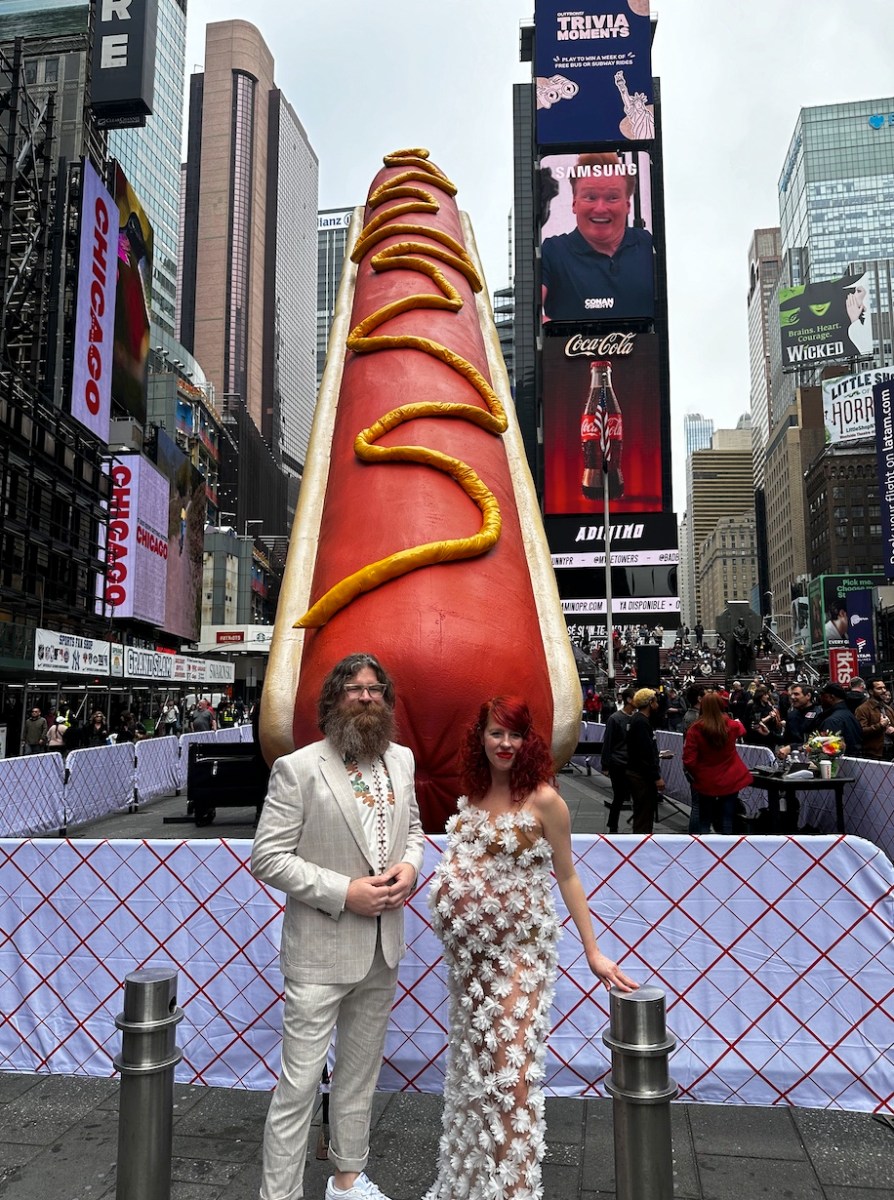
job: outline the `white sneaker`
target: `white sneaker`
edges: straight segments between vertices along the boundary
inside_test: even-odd
[[[328,1179],[325,1195],[325,1200],[389,1200],[375,1183],[371,1181],[365,1173],[360,1173],[351,1188],[344,1190],[337,1189],[334,1180],[334,1176]]]

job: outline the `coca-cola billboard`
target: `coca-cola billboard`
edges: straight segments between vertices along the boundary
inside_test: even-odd
[[[665,451],[668,434],[666,407],[662,392],[658,335],[610,331],[603,334],[544,338],[542,359],[543,393],[544,512],[548,515],[602,513],[603,491],[593,485],[590,446],[583,444],[582,429],[588,428],[594,404],[592,363],[604,361],[611,365],[607,383],[601,385],[607,392],[606,418],[611,444],[610,512],[615,513],[659,512],[666,508],[665,465],[670,455]],[[622,480],[620,491],[616,483],[618,474]]]

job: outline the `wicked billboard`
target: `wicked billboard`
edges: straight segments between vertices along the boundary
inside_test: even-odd
[[[838,279],[779,290],[781,341],[784,367],[788,368],[870,355],[873,348],[872,324],[865,275],[845,275]]]

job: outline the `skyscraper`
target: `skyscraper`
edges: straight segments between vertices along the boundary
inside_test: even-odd
[[[184,98],[186,22],[187,0],[158,0],[158,23],[156,44],[154,110],[144,127],[114,129],[109,132],[109,155],[120,162],[125,175],[137,194],[153,226],[154,246],[151,300],[152,322],[173,338],[174,331],[179,231],[179,185]]]
[[[894,97],[877,99],[804,108],[798,116],[779,182],[781,244],[784,252],[796,247],[803,251],[796,271],[807,278],[793,278],[792,285],[839,277],[852,261],[894,257],[894,127],[888,123],[888,114],[894,111]]]
[[[321,210],[318,214],[317,232],[318,246],[317,269],[316,326],[316,390],[320,385],[328,347],[329,335],[334,314],[347,243],[348,230],[353,213],[353,208]]]
[[[225,405],[241,404],[278,462],[295,478],[303,470],[315,395],[315,333],[317,237],[317,159],[298,118],[274,82],[274,60],[259,31],[246,21],[217,22],[207,25],[204,71],[191,77],[182,286],[181,338],[203,365]]]
[[[710,447],[694,450],[687,462],[687,474],[690,492],[687,508],[687,515],[694,575],[694,616],[709,628],[718,614],[702,610],[700,581],[703,545],[721,518],[740,516],[753,509],[753,482],[750,421],[746,414],[739,420],[736,429],[719,430],[713,435]]]
[[[888,122],[894,99],[883,98],[801,109],[779,177],[781,286],[798,286],[838,278],[851,268],[865,275],[875,345],[871,356],[863,359],[862,368],[891,364],[891,259],[894,255],[894,127]],[[766,449],[759,473],[766,497],[768,585],[761,584],[777,598],[801,591],[810,573],[804,478],[824,450],[825,437],[820,384],[823,377],[854,372],[855,361],[785,372],[779,330],[778,297],[775,293],[766,314],[770,380]],[[752,354],[761,339],[751,330]],[[755,449],[762,432],[755,430]]]

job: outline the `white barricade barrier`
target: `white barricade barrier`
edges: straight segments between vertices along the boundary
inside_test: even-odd
[[[236,726],[233,726],[216,730],[216,741],[227,743],[238,742],[242,740],[241,736],[240,727]]]
[[[843,794],[845,829],[849,832],[866,839],[885,851],[889,858],[894,862],[894,767],[891,763],[862,759],[843,758],[839,773],[855,778],[855,783],[845,787]],[[834,807],[830,814],[831,830],[835,829]]]
[[[574,837],[574,856],[604,950],[632,975],[667,992],[667,1025],[679,1042],[672,1066],[682,1099],[699,1102],[817,1107],[892,1113],[890,1048],[894,1041],[894,915],[891,904],[894,868],[882,852],[860,839],[833,837]],[[176,1076],[182,1082],[269,1090],[279,1072],[282,980],[278,968],[282,896],[258,884],[249,873],[250,841],[102,841],[66,840],[0,841],[0,1012],[0,1064],[4,1070],[111,1076],[122,978],[136,965],[173,966],[180,970],[178,1001],[186,1014],[177,1036],[185,1054]],[[419,889],[407,907],[407,942],[379,1086],[384,1090],[441,1091],[445,1066],[448,1006],[442,950],[428,924],[427,886],[444,842],[429,837]],[[610,1066],[600,1035],[608,1020],[608,998],[587,969],[576,933],[556,894],[563,936],[545,1084],[549,1095],[603,1096]]]
[[[133,803],[135,775],[135,743],[127,743],[73,750],[67,757],[68,776],[64,791],[65,825],[80,824],[129,807]]]
[[[61,755],[56,752],[44,752],[0,761],[0,837],[18,837],[59,832],[64,826],[64,767]]]
[[[141,803],[174,793],[178,790],[180,746],[178,736],[171,735],[151,738],[135,743],[136,762],[134,803]]]
[[[661,764],[662,774],[666,784],[665,795],[687,806],[691,805],[691,790],[689,782],[685,775],[682,762],[682,751],[684,734],[659,730],[656,735],[659,749],[673,752],[674,758],[663,760]],[[749,771],[757,767],[768,768],[775,760],[773,753],[765,747],[739,744],[736,749]],[[746,788],[739,793],[748,820],[754,819],[760,810],[767,807],[767,793],[760,789]],[[833,824],[828,832],[835,832]]]
[[[253,728],[251,723],[247,722],[238,727],[240,731],[240,740],[243,742],[250,742],[254,740]]]
[[[181,791],[186,789],[189,753],[188,749],[191,744],[203,742],[212,742],[216,740],[216,731],[203,731],[205,732],[189,733],[181,735],[179,739],[180,752],[177,767],[178,782],[175,790]]]

